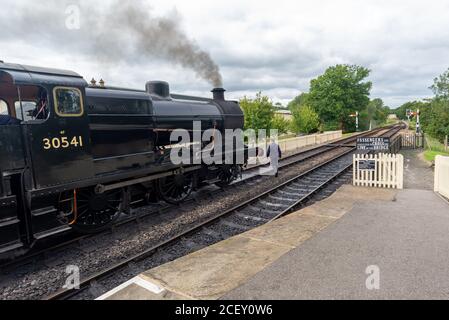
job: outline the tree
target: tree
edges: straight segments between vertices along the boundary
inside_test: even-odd
[[[278,102],[274,104],[274,106],[276,109],[283,110],[287,110],[287,108],[283,105],[281,104],[283,103]]]
[[[435,96],[429,105],[425,109],[421,108],[421,123],[425,131],[426,131],[431,135],[442,141],[445,139],[446,135],[449,135],[449,69],[438,77],[434,79],[434,84],[429,88],[434,92]]]
[[[370,101],[365,110],[360,113],[360,128],[363,130],[368,130],[372,126],[380,125],[385,123],[391,111],[389,108],[384,105],[382,99],[377,98]]]
[[[303,93],[293,99],[288,105],[288,109],[293,113],[295,109],[296,109],[304,105],[307,105],[309,93]]]
[[[421,118],[421,123],[424,131],[428,133],[432,136],[443,142],[446,136],[449,135],[449,99],[434,99],[431,104],[429,108],[425,109],[422,113]]]
[[[430,88],[434,93],[435,95],[433,99],[424,99],[424,101],[413,101],[405,103],[394,111],[400,119],[406,119],[406,109],[415,112],[420,109],[420,122],[421,126],[426,133],[438,139],[443,142],[446,136],[449,135],[449,69],[438,77],[434,79],[434,83]]]
[[[407,110],[411,110],[413,112],[417,112],[415,111],[420,110],[422,111],[430,106],[431,105],[427,102],[419,101],[412,101],[404,103],[402,106],[392,111],[397,115],[397,117],[402,120],[407,120],[407,113],[406,115]]]
[[[245,129],[253,129],[255,130],[264,129],[268,130],[272,128],[272,124],[275,113],[275,109],[272,102],[269,97],[263,96],[260,91],[253,100],[246,97],[240,100],[240,105],[244,113],[245,121]]]
[[[332,127],[327,129],[340,129],[347,130],[355,128],[354,121],[348,116],[357,111],[362,111],[368,105],[370,92],[373,83],[363,81],[370,75],[370,70],[360,66],[350,65],[337,65],[327,69],[323,75],[311,81],[310,93],[307,97],[307,102],[315,111],[319,116],[320,120],[327,126],[331,125]]]
[[[281,134],[287,134],[290,130],[292,125],[291,121],[288,120],[283,117],[284,116],[279,115],[275,115],[273,119],[271,124],[271,128],[274,129],[278,130],[278,133]]]
[[[318,114],[310,107],[305,105],[298,108],[295,108],[293,112],[293,126],[294,130],[298,133],[302,133],[309,134],[318,131],[320,124],[320,120]]]
[[[446,71],[438,77],[434,79],[434,83],[430,88],[434,93],[437,99],[448,99],[449,97],[449,69]]]

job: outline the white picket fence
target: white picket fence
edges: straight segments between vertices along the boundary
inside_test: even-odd
[[[435,161],[435,192],[436,192],[449,199],[449,157],[445,157],[440,155],[437,155]]]
[[[392,188],[403,189],[404,169],[404,157],[400,154],[378,154],[374,155],[370,154],[366,155],[362,154],[355,154],[353,160],[354,164],[353,171],[353,180],[354,186],[376,187],[381,188]]]

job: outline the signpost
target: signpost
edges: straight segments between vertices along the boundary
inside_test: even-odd
[[[360,169],[358,170],[369,171],[375,171],[376,169],[376,160],[362,160],[358,162],[359,164],[358,168]]]
[[[389,151],[390,147],[390,138],[380,137],[363,137],[357,139],[357,150],[364,151]]]

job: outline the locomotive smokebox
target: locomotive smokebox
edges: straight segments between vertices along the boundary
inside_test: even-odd
[[[213,95],[213,99],[216,100],[221,101],[225,101],[225,94],[226,90],[222,88],[216,88],[212,90]]]
[[[149,94],[158,96],[165,99],[170,98],[170,88],[168,83],[163,81],[151,81],[146,83],[146,90]]]

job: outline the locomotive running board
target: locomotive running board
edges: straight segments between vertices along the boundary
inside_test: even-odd
[[[133,185],[141,183],[153,181],[162,178],[175,175],[186,173],[198,170],[202,168],[201,166],[193,166],[193,167],[177,169],[169,172],[152,175],[145,177],[129,180],[117,183],[105,185],[100,184],[96,186],[95,190],[97,194],[101,194],[108,191],[114,190]]]

